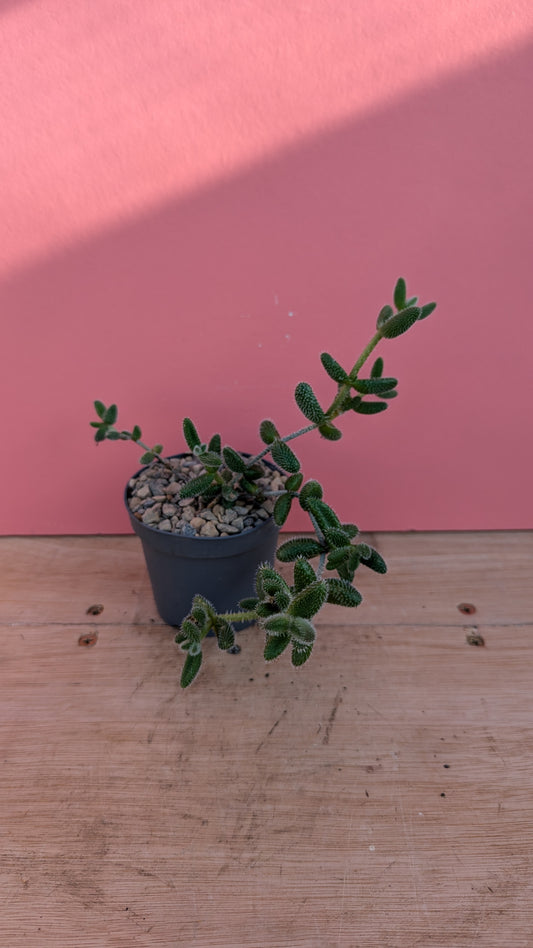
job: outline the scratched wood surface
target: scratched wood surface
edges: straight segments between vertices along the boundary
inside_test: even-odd
[[[171,631],[157,620],[136,537],[1,538],[0,735],[1,892],[0,945],[4,948],[388,948],[532,948],[533,939],[533,533],[377,535],[372,540],[390,564],[387,578],[361,571],[359,585],[366,601],[355,611],[328,606],[318,619],[319,637],[311,663],[296,672],[285,659],[266,667],[254,629],[240,634],[241,654],[229,657],[212,648],[200,680],[186,693],[178,689],[178,656]],[[86,610],[97,603],[104,610],[94,616]]]

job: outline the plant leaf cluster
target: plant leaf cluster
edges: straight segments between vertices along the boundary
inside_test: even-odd
[[[184,619],[175,640],[187,655],[181,677],[181,687],[188,687],[197,676],[202,663],[202,641],[211,632],[216,636],[219,648],[227,651],[234,643],[234,622],[256,621],[265,634],[264,658],[271,662],[288,649],[293,666],[302,666],[310,657],[316,637],[314,618],[326,602],[347,607],[357,607],[363,599],[353,584],[355,572],[361,564],[380,574],[387,571],[382,555],[359,539],[357,526],[341,522],[332,507],[324,501],[322,486],[315,480],[304,480],[299,459],[289,442],[315,429],[324,440],[338,441],[344,434],[335,422],[339,416],[352,412],[362,415],[381,414],[397,395],[397,379],[384,374],[383,357],[375,359],[367,376],[361,376],[361,370],[380,340],[397,338],[433,312],[437,303],[418,305],[418,297],[408,297],[405,279],[399,278],[393,290],[393,305],[385,304],[376,318],[376,332],[350,370],[343,367],[332,355],[324,351],[319,358],[323,368],[337,388],[329,407],[322,406],[311,385],[303,380],[296,385],[293,398],[305,421],[303,427],[283,437],[272,419],[260,421],[259,436],[264,448],[252,458],[223,443],[218,433],[204,444],[192,419],[183,420],[183,434],[189,450],[201,464],[204,471],[181,488],[180,498],[199,497],[207,503],[216,498],[224,507],[231,507],[243,496],[260,505],[270,494],[257,483],[264,474],[260,461],[267,455],[287,476],[283,491],[276,492],[273,516],[278,527],[284,526],[295,502],[308,514],[314,535],[291,539],[281,544],[276,554],[281,563],[294,563],[292,585],[272,566],[263,563],[256,576],[256,595],[240,602],[237,612],[220,614],[204,597],[195,594],[190,614]],[[130,440],[144,448],[141,463],[148,464],[157,459],[165,464],[160,443],[150,447],[141,441],[141,429],[136,424],[131,431],[117,429],[118,406],[96,401],[95,441]],[[316,568],[309,561],[319,559]]]

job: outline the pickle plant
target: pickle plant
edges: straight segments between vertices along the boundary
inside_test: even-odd
[[[292,583],[287,582],[279,572],[269,564],[260,565],[256,575],[254,596],[241,600],[234,612],[219,613],[203,595],[194,595],[190,613],[181,624],[175,640],[186,655],[180,685],[187,688],[197,676],[203,660],[203,640],[210,634],[216,636],[220,650],[232,649],[235,635],[233,623],[256,622],[265,634],[264,658],[270,662],[289,649],[293,666],[302,666],[311,656],[317,632],[312,620],[326,602],[356,608],[363,598],[352,582],[359,564],[383,574],[388,569],[380,553],[359,539],[357,525],[342,522],[324,498],[322,486],[315,479],[304,480],[297,455],[288,442],[316,429],[325,440],[338,441],[343,434],[334,421],[345,413],[373,415],[385,411],[397,393],[397,379],[383,375],[383,357],[376,358],[365,378],[360,372],[381,340],[397,338],[433,312],[437,303],[418,304],[418,297],[407,298],[406,283],[401,277],[394,287],[393,305],[384,305],[377,318],[375,333],[350,369],[346,369],[326,351],[319,356],[324,369],[337,388],[329,406],[323,409],[308,382],[298,382],[293,396],[307,423],[284,437],[270,418],[262,421],[258,431],[265,447],[253,457],[244,456],[228,445],[222,446],[220,434],[215,434],[208,443],[203,443],[191,418],[183,419],[183,433],[189,448],[205,471],[187,482],[180,490],[180,499],[199,497],[206,505],[216,500],[227,508],[236,504],[243,496],[260,504],[269,494],[256,482],[265,474],[259,462],[267,455],[287,476],[283,490],[274,491],[273,521],[283,527],[295,501],[308,514],[314,535],[284,541],[275,554],[281,563],[294,563]],[[145,450],[140,462],[147,465],[156,459],[166,465],[161,444],[150,447],[142,442],[139,425],[129,431],[116,429],[117,407],[96,401],[97,420],[90,423],[95,429],[95,440],[132,440]]]

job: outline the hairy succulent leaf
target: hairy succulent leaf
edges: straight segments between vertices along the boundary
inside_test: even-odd
[[[316,580],[296,595],[289,606],[287,611],[294,616],[310,619],[319,612],[326,600],[328,590],[327,583],[323,580]]]
[[[277,551],[277,558],[282,562],[291,562],[295,560],[299,557],[304,557],[309,559],[321,554],[323,551],[323,547],[316,539],[306,537],[292,539],[287,541],[280,546]]]
[[[279,592],[289,593],[289,586],[280,574],[272,567],[267,563],[260,565],[255,576],[255,583],[257,595],[261,599]]]
[[[108,431],[107,435],[107,439],[113,441],[119,440],[121,436],[119,432],[115,429],[112,429]]]
[[[118,410],[117,405],[113,404],[107,408],[104,413],[103,420],[106,424],[111,425],[115,425],[118,415]]]
[[[293,640],[303,644],[312,644],[316,637],[316,631],[311,623],[305,618],[282,614],[270,618],[264,623],[267,633],[273,635],[290,633]]]
[[[217,639],[218,648],[225,651],[233,647],[235,640],[234,630],[231,624],[226,620],[221,619],[218,616],[215,622],[215,631]]]
[[[371,378],[380,378],[383,374],[384,362],[382,357],[378,357],[375,361],[372,367],[371,372]]]
[[[264,627],[268,634],[274,636],[290,634],[292,621],[291,617],[284,613],[284,614],[269,617],[264,623]]]
[[[341,524],[342,528],[350,538],[353,538],[359,534],[359,528],[355,524],[351,524]]]
[[[435,302],[431,302],[422,306],[420,311],[419,320],[422,320],[428,317],[435,309],[437,305]]]
[[[183,637],[181,641],[200,641],[201,635],[201,629],[198,625],[192,618],[186,617],[181,624],[180,632]]]
[[[350,544],[350,537],[348,533],[342,529],[334,528],[326,528],[324,531],[324,537],[330,549],[343,548]]]
[[[380,398],[389,400],[398,397],[398,393],[395,389],[390,391],[383,392],[380,394]]]
[[[310,563],[305,558],[299,558],[295,561],[294,570],[294,588],[296,593],[300,593],[303,589],[316,580],[316,575],[314,570]]]
[[[342,431],[335,426],[329,422],[324,422],[323,424],[319,425],[318,430],[321,436],[327,440],[334,441],[339,441],[342,437]]]
[[[221,451],[221,437],[218,433],[213,435],[209,442],[208,446],[208,450],[215,453],[220,455]]]
[[[382,326],[393,316],[394,312],[393,308],[387,304],[381,309],[377,319],[376,328],[381,331]]]
[[[387,566],[383,558],[376,550],[371,548],[369,557],[361,558],[363,565],[378,573],[385,574],[387,571]]]
[[[190,480],[180,489],[180,498],[183,499],[199,496],[205,493],[211,486],[213,482],[212,474],[206,473]]]
[[[274,602],[268,601],[258,603],[255,610],[257,616],[261,619],[269,618],[275,615],[278,615],[280,611],[284,611]]]
[[[405,308],[406,304],[406,282],[404,278],[399,278],[396,283],[393,296],[394,300],[394,304],[398,310]]]
[[[340,565],[348,561],[352,548],[349,544],[345,546],[340,547],[333,550],[329,553],[326,565],[328,570],[338,569]]]
[[[132,432],[131,437],[132,441],[137,442],[142,436],[141,428],[137,425],[135,425]]]
[[[299,667],[305,663],[309,658],[312,652],[313,644],[306,645],[295,642],[292,647],[291,662],[294,667]]]
[[[383,323],[379,328],[382,337],[390,339],[395,338],[404,333],[418,320],[421,311],[417,306],[412,306],[402,310]]]
[[[277,498],[274,507],[273,514],[273,518],[277,526],[281,527],[285,524],[290,512],[293,499],[292,495],[286,492]]]
[[[146,465],[150,464],[155,458],[155,454],[151,451],[147,451],[141,456],[140,461],[141,464]]]
[[[183,423],[183,433],[187,444],[190,450],[194,452],[194,448],[200,446],[201,444],[200,438],[194,424],[190,418],[184,418]]]
[[[325,370],[330,377],[331,378],[338,383],[344,383],[348,378],[348,374],[334,358],[328,352],[323,352],[320,356],[321,362]]]
[[[357,607],[362,601],[362,596],[357,589],[345,580],[341,579],[332,578],[327,580],[328,590],[326,602],[347,607]]]
[[[291,492],[295,492],[299,490],[303,481],[303,475],[300,471],[299,473],[293,474],[288,477],[285,483],[285,489]]]
[[[221,465],[222,461],[221,456],[215,452],[209,451],[205,451],[198,455],[198,459],[206,468],[210,468],[216,470]]]
[[[297,473],[300,468],[300,462],[289,446],[285,442],[277,440],[271,444],[271,454],[274,461],[278,466],[289,473]]]
[[[340,521],[335,512],[329,505],[319,498],[311,498],[308,503],[308,511],[313,514],[320,528],[324,530],[331,528],[341,528]]]
[[[323,495],[323,490],[321,484],[315,480],[308,480],[300,491],[299,502],[303,510],[307,511],[309,508],[309,501],[314,498],[321,499]]]
[[[267,636],[264,651],[264,657],[266,661],[272,661],[279,657],[286,648],[291,643],[291,638],[290,634],[286,633],[284,634]]]
[[[395,388],[398,383],[397,379],[391,378],[371,378],[367,379],[357,379],[350,383],[354,389],[361,394],[380,394],[383,392],[387,392]]]
[[[106,407],[104,403],[98,400],[94,401],[94,407],[97,414],[100,419],[104,419],[106,411]]]
[[[181,689],[190,686],[196,677],[200,669],[202,662],[202,651],[196,655],[188,655],[182,671],[180,683]]]
[[[279,433],[271,420],[266,419],[261,422],[259,431],[261,439],[265,444],[270,445],[280,437]]]
[[[256,607],[259,601],[257,597],[245,597],[238,603],[239,609],[246,612],[255,610]]]
[[[356,404],[353,404],[353,409],[356,413],[368,415],[377,414],[382,412],[387,409],[388,405],[383,401],[369,402],[360,401]]]
[[[324,413],[310,385],[305,382],[301,382],[296,386],[295,393],[295,399],[298,406],[306,418],[313,423],[317,424],[323,421],[325,417]]]
[[[245,461],[239,453],[229,446],[225,446],[222,450],[223,457],[227,467],[235,473],[244,474],[247,470]]]

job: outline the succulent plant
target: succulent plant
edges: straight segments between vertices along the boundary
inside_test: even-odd
[[[397,393],[397,379],[384,375],[383,357],[376,358],[366,376],[360,374],[376,346],[384,339],[397,338],[433,312],[437,303],[418,305],[417,297],[407,298],[406,281],[401,277],[394,286],[393,305],[384,305],[377,318],[376,331],[351,368],[345,368],[327,351],[320,354],[321,365],[337,388],[328,408],[322,407],[309,382],[298,382],[293,396],[307,424],[285,436],[271,419],[262,420],[258,429],[264,448],[253,456],[244,455],[223,442],[219,433],[203,443],[191,418],[183,420],[183,433],[189,449],[205,470],[181,488],[180,499],[199,497],[206,503],[217,499],[224,507],[234,506],[243,495],[259,503],[268,496],[257,483],[264,471],[259,462],[267,455],[287,475],[283,490],[277,491],[272,515],[277,526],[283,527],[295,502],[308,514],[314,535],[285,540],[276,551],[279,562],[294,564],[291,584],[270,564],[261,565],[256,574],[255,595],[240,601],[233,612],[219,613],[203,595],[194,595],[190,612],[177,631],[176,642],[186,654],[180,685],[187,688],[195,679],[202,664],[204,638],[214,634],[220,649],[227,650],[234,646],[234,623],[256,622],[265,634],[264,658],[270,662],[289,650],[293,666],[303,665],[312,653],[316,635],[313,619],[327,602],[346,607],[357,607],[363,598],[353,584],[356,570],[362,565],[380,574],[388,570],[381,554],[360,539],[356,524],[342,523],[332,507],[324,500],[322,484],[313,479],[305,480],[291,442],[307,433],[317,431],[324,440],[337,441],[343,436],[335,421],[344,413],[377,414],[386,410]],[[96,400],[95,441],[131,440],[143,449],[141,464],[149,464],[156,459],[166,465],[161,443],[150,447],[141,441],[142,433],[138,424],[130,431],[117,429],[118,408]]]

